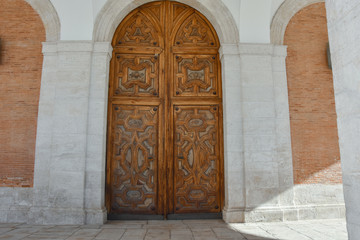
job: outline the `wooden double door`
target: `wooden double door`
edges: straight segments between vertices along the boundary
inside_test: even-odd
[[[182,216],[186,218],[186,214],[221,213],[223,198],[223,154],[222,119],[222,97],[220,65],[218,52],[219,41],[214,29],[205,17],[191,7],[172,1],[159,1],[144,5],[130,13],[117,28],[112,42],[113,52],[111,63],[108,111],[108,122],[106,203],[110,219],[135,217],[141,216],[145,218]]]

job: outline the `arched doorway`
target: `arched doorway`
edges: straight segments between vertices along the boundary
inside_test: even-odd
[[[107,174],[106,206],[111,219],[128,218],[184,218],[203,215],[209,217],[220,216],[223,204],[223,155],[221,74],[219,56],[219,41],[215,30],[203,15],[189,6],[177,2],[161,1],[144,5],[131,12],[119,25],[112,40],[113,52],[110,70],[110,81],[108,109]]]

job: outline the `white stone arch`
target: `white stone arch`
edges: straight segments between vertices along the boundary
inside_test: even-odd
[[[60,21],[57,13],[54,7],[50,1],[51,0],[24,0],[29,4],[30,4],[33,9],[38,13],[42,20],[46,33],[46,40],[47,42],[56,41],[60,40]]]
[[[284,37],[287,26],[291,19],[297,12],[306,7],[312,4],[316,3],[325,2],[325,0],[285,0],[279,8],[272,19],[270,37],[272,45],[273,44],[279,45],[283,45],[284,41]]]
[[[230,11],[221,1],[207,0],[176,0],[190,6],[202,13],[213,25],[217,33],[222,44],[238,44],[239,40],[239,32],[234,19]],[[111,42],[116,29],[123,19],[134,9],[142,5],[157,0],[125,0],[121,1],[115,0],[108,0],[97,16],[94,27],[93,38],[94,42]]]

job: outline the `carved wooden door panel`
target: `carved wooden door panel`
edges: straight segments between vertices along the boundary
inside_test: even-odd
[[[120,218],[138,215],[147,216],[164,216],[194,213],[220,213],[223,201],[222,112],[222,103],[220,66],[218,53],[219,41],[214,29],[204,16],[190,7],[173,1],[160,1],[144,5],[135,10],[124,19],[115,32],[112,44],[114,50],[111,62],[108,113],[106,204],[110,218]]]
[[[175,213],[212,212],[218,212],[220,207],[220,186],[219,182],[220,164],[219,143],[218,128],[219,124],[218,117],[218,106],[175,106],[174,129],[175,134],[174,145],[174,156],[175,162],[174,166],[175,178]]]

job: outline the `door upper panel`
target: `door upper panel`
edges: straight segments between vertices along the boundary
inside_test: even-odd
[[[116,59],[114,65],[113,91],[113,96],[120,97],[157,97],[159,92],[159,81],[160,77],[159,70],[159,56],[152,54],[120,54],[115,54]]]
[[[217,97],[219,92],[218,66],[217,57],[216,53],[212,55],[192,54],[174,54],[174,72],[173,81],[175,92],[175,97],[183,97],[181,96],[190,97]]]

